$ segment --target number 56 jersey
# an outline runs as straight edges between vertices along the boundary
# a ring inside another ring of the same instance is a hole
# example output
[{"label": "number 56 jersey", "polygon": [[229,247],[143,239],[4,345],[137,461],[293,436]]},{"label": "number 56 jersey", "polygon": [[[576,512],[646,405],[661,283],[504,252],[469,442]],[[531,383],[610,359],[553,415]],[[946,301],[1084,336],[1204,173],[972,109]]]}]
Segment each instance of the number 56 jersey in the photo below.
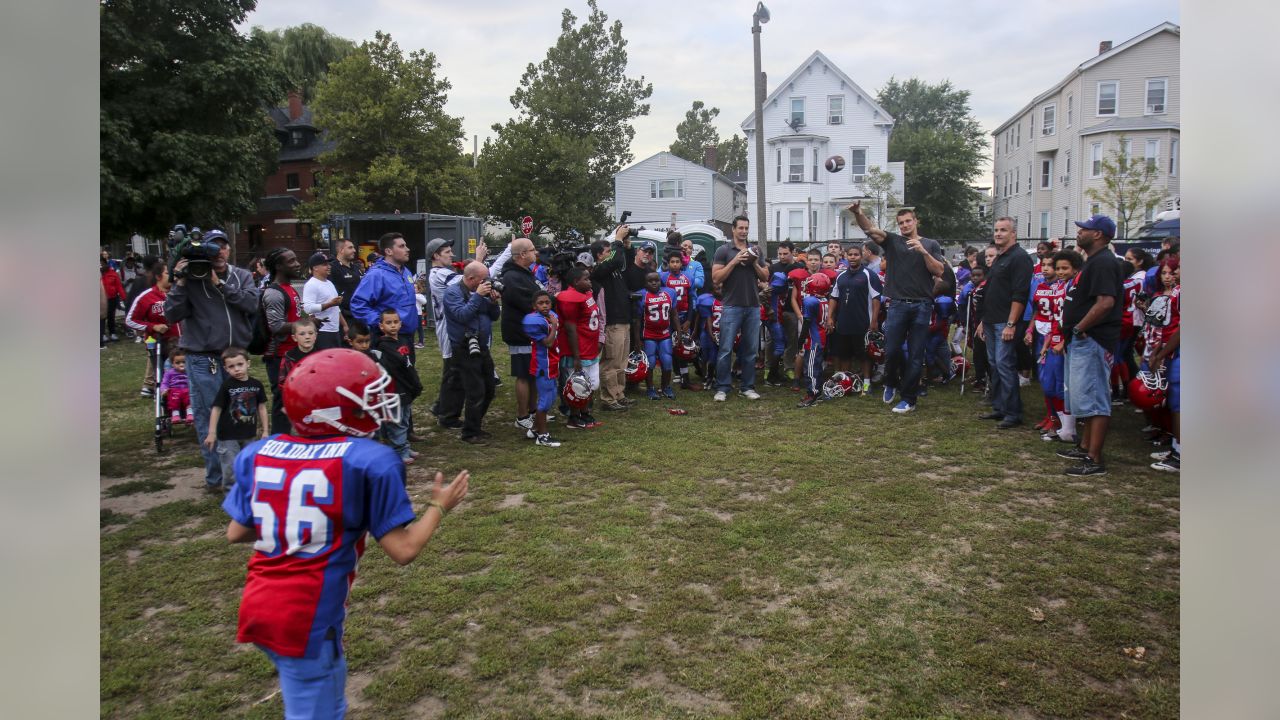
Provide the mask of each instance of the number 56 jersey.
[{"label": "number 56 jersey", "polygon": [[281,434],[247,445],[235,459],[236,481],[222,507],[237,522],[257,531],[239,614],[237,642],[256,643],[286,657],[316,657],[330,628],[341,641],[347,597],[369,531],[377,538],[416,519],[406,490],[404,465],[391,449],[372,440],[338,436],[307,438]]}]

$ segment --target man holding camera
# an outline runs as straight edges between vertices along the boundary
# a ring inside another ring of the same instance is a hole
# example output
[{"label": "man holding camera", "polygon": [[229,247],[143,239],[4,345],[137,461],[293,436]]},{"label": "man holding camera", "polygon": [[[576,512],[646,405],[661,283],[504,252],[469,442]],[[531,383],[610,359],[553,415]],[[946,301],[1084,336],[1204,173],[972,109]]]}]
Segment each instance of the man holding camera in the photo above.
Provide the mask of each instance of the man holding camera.
[{"label": "man holding camera", "polygon": [[629,226],[624,224],[616,228],[613,243],[598,239],[589,247],[595,261],[590,274],[593,285],[599,289],[599,303],[605,319],[605,336],[601,364],[601,395],[603,408],[612,411],[625,411],[629,403],[624,395],[626,386],[625,369],[630,348],[631,300],[626,274],[632,234]]},{"label": "man holding camera", "polygon": [[[252,319],[258,308],[260,294],[249,271],[228,264],[229,244],[225,233],[215,229],[206,234],[202,241],[184,246],[173,269],[174,283],[165,299],[164,316],[168,324],[183,322],[178,346],[186,351],[191,404],[198,438],[207,437],[210,412],[224,378],[221,352],[231,346],[246,347],[252,338]],[[207,490],[220,492],[222,481],[221,465],[216,452],[200,447],[205,463],[205,481]]]},{"label": "man holding camera", "polygon": [[750,221],[745,215],[734,217],[732,229],[733,242],[718,248],[713,259],[712,282],[721,285],[723,309],[720,324],[720,338],[716,367],[717,390],[713,398],[717,402],[725,401],[732,384],[730,359],[734,348],[733,340],[741,330],[741,336],[738,348],[741,371],[740,393],[749,400],[758,400],[761,396],[754,390],[755,366],[761,324],[759,293],[757,281],[768,281],[769,277],[767,267],[756,251],[748,245],[747,239]]},{"label": "man holding camera", "polygon": [[[458,382],[442,389],[441,408],[463,406],[461,440],[471,444],[484,445],[490,434],[481,429],[482,420],[496,392],[494,366],[489,350],[492,322],[499,318],[501,295],[492,287],[488,270],[481,261],[473,261],[464,268],[462,280],[447,286],[442,299],[447,332],[451,349],[451,366],[457,375]],[[455,397],[458,392],[463,393],[461,398]]]}]

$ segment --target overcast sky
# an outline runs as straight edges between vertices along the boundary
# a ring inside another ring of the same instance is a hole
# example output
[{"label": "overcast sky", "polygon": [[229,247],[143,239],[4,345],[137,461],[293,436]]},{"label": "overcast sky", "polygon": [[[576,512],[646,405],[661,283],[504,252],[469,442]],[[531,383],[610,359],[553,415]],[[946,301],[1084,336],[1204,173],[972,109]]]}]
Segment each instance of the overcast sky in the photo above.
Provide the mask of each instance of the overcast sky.
[{"label": "overcast sky", "polygon": [[[1118,44],[1165,21],[1180,23],[1177,0],[1080,0],[1070,3],[1043,0],[946,2],[942,0],[860,5],[839,0],[777,0],[769,6],[772,18],[762,31],[763,68],[773,89],[816,49],[821,51],[869,93],[876,94],[890,77],[949,81],[971,92],[971,109],[988,133],[1094,53],[1103,39]],[[540,62],[558,37],[561,12],[566,6],[581,20],[588,12],[585,0],[474,0],[467,2],[396,0],[262,0],[246,24],[275,29],[310,22],[358,42],[371,38],[376,30],[388,31],[405,52],[421,48],[434,52],[451,84],[447,110],[463,118],[469,151],[472,134],[483,144],[493,125],[513,116],[509,98],[528,64]],[[754,3],[741,0],[600,0],[600,7],[612,20],[621,20],[629,54],[629,74],[653,83],[650,115],[637,119],[632,151],[638,161],[670,146],[676,126],[695,99],[721,109],[718,125],[722,138],[732,135],[752,109],[752,43],[750,29]],[[980,184],[990,184],[989,164]]]}]

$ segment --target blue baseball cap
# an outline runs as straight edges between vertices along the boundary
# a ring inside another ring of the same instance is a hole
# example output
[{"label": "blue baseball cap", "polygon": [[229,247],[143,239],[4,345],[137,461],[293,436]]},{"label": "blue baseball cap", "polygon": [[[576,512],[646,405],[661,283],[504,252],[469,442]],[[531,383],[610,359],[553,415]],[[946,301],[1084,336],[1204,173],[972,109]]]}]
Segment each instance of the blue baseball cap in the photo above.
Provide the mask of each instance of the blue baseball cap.
[{"label": "blue baseball cap", "polygon": [[1103,215],[1095,215],[1084,221],[1076,221],[1075,224],[1079,227],[1083,229],[1095,230],[1100,232],[1109,239],[1114,239],[1116,231],[1116,224],[1109,216]]}]

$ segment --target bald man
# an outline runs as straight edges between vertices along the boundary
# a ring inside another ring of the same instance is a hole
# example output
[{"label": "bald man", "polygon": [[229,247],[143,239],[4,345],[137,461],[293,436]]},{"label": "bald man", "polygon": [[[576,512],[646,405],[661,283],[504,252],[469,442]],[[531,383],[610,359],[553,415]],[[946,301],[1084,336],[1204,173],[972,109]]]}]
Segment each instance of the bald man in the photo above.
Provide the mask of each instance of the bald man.
[{"label": "bald man", "polygon": [[530,371],[532,342],[523,329],[523,318],[532,311],[534,294],[543,288],[529,269],[537,259],[537,252],[532,241],[527,238],[515,238],[510,245],[510,260],[501,268],[502,299],[503,311],[501,327],[503,340],[508,346],[510,357],[510,375],[515,378],[515,389],[517,417],[515,424],[524,435],[533,427],[535,380]]},{"label": "bald man", "polygon": [[[493,288],[487,268],[480,262],[474,261],[465,266],[462,280],[448,286],[443,295],[443,302],[446,327],[451,349],[451,364],[459,380],[446,389],[440,403],[444,407],[463,407],[461,440],[471,444],[484,445],[490,435],[481,428],[483,418],[496,391],[493,361],[489,352],[492,322],[500,317],[499,295]],[[459,391],[463,397],[455,397]]]}]

